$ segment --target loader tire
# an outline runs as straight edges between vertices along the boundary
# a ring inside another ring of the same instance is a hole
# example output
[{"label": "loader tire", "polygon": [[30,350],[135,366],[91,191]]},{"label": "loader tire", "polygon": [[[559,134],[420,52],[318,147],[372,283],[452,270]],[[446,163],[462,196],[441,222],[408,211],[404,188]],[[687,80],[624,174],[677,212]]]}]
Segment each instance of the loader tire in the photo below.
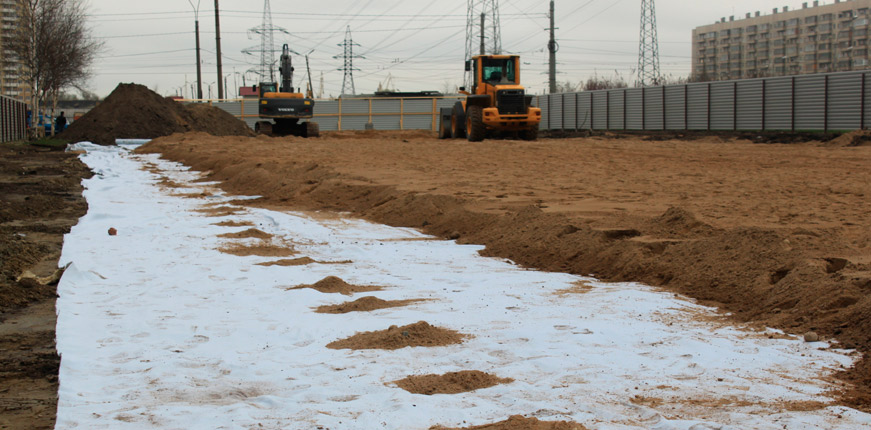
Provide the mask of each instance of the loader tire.
[{"label": "loader tire", "polygon": [[447,139],[451,137],[450,121],[445,121],[445,115],[440,113],[439,117],[438,128],[438,139]]},{"label": "loader tire", "polygon": [[466,115],[463,108],[462,104],[458,102],[454,106],[451,117],[451,137],[457,139],[466,137]]},{"label": "loader tire", "polygon": [[473,142],[480,142],[484,140],[486,136],[486,129],[483,120],[483,107],[479,106],[469,106],[467,113],[467,133],[468,141]]},{"label": "loader tire", "polygon": [[536,141],[538,137],[538,126],[534,126],[536,127],[531,127],[527,129],[520,132],[520,139],[527,141]]}]

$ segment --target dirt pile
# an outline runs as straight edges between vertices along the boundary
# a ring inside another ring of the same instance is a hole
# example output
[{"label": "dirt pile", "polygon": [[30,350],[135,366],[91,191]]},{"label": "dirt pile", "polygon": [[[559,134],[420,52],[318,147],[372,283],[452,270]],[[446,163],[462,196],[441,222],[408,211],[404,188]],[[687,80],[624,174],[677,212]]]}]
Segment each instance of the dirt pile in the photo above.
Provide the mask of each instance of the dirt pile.
[{"label": "dirt pile", "polygon": [[260,230],[255,228],[251,228],[244,231],[231,233],[227,233],[219,235],[220,238],[240,239],[253,238],[257,239],[266,240],[271,239],[273,236]]},{"label": "dirt pile", "polygon": [[540,421],[535,418],[526,418],[520,415],[510,416],[508,420],[497,423],[471,427],[467,427],[463,429],[457,428],[449,428],[438,426],[431,427],[430,430],[588,430],[582,425],[565,421],[555,422],[550,422]]},{"label": "dirt pile", "polygon": [[287,267],[302,266],[316,263],[318,262],[308,257],[299,257],[301,258],[289,259],[283,259],[275,261],[270,262],[258,263],[258,266],[270,267],[275,266]]},{"label": "dirt pile", "polygon": [[432,326],[426,322],[422,321],[417,323],[400,327],[392,326],[386,330],[360,333],[348,338],[330,343],[326,346],[331,349],[351,349],[355,350],[366,349],[375,349],[394,350],[409,347],[433,347],[444,346],[461,343],[466,336],[452,330]]},{"label": "dirt pile", "polygon": [[313,289],[322,293],[350,295],[357,293],[364,292],[379,291],[384,288],[380,286],[364,286],[352,285],[337,277],[333,276],[329,276],[314,284],[310,285],[302,285],[290,288],[287,290]]},{"label": "dirt pile", "polygon": [[411,300],[387,301],[371,296],[367,296],[351,302],[334,305],[321,306],[317,308],[316,312],[320,313],[335,314],[343,314],[353,312],[368,312],[376,310],[399,307],[404,307],[422,300]]},{"label": "dirt pile", "polygon": [[871,133],[867,130],[859,130],[847,133],[846,133],[826,143],[825,146],[846,147],[871,146]]},{"label": "dirt pile", "polygon": [[513,382],[513,379],[507,378],[502,378],[479,371],[463,371],[459,372],[452,372],[441,375],[434,374],[411,376],[405,378],[394,382],[397,386],[411,393],[428,395],[439,394],[455,394],[474,391],[480,389],[492,387],[501,384],[507,384]]},{"label": "dirt pile", "polygon": [[[808,145],[755,145],[750,143],[617,140],[603,138],[556,140],[528,143],[502,141],[479,144],[435,140],[409,142],[388,132],[371,138],[307,141],[278,147],[255,139],[228,138],[201,142],[171,136],[141,148],[204,171],[230,193],[265,196],[259,203],[268,207],[344,211],[392,226],[420,228],[439,237],[459,237],[460,242],[486,245],[485,255],[507,258],[527,267],[585,275],[594,274],[603,280],[641,282],[683,293],[729,312],[739,321],[775,327],[797,335],[811,331],[871,354],[871,214],[867,209],[871,154],[867,147],[843,148]],[[871,358],[865,358],[843,378],[859,383],[859,390],[871,394]],[[847,401],[852,406],[871,408],[870,397],[857,393]]]},{"label": "dirt pile", "polygon": [[223,253],[243,257],[251,256],[268,257],[287,257],[295,255],[296,251],[290,246],[283,246],[270,243],[266,241],[262,241],[252,244],[230,244],[222,246],[218,250]]},{"label": "dirt pile", "polygon": [[159,95],[142,85],[134,84],[119,84],[113,92],[101,103],[81,118],[73,122],[59,137],[70,142],[89,141],[102,145],[113,145],[118,138],[131,138],[148,139],[180,133],[195,131],[205,132],[217,136],[254,136],[253,131],[242,121],[220,109],[202,104],[186,105]]}]

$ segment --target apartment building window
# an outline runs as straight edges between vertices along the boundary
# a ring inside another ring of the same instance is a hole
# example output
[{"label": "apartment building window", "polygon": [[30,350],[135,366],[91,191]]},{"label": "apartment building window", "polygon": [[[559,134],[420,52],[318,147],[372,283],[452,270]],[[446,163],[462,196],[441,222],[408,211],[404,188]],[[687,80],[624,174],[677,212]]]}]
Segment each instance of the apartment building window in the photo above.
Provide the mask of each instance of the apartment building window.
[{"label": "apartment building window", "polygon": [[830,43],[821,43],[823,44],[819,44],[818,49],[821,50],[831,50],[832,48],[832,44]]},{"label": "apartment building window", "polygon": [[789,26],[797,26],[799,22],[799,19],[795,18],[793,19],[788,20],[786,25]]},{"label": "apartment building window", "polygon": [[850,31],[842,31],[838,33],[838,37],[839,39],[848,38],[850,37]]},{"label": "apartment building window", "polygon": [[814,54],[808,54],[804,56],[804,61],[816,61],[816,55]]},{"label": "apartment building window", "polygon": [[853,18],[854,15],[852,10],[846,10],[848,11],[843,11],[839,13],[839,19],[842,19]]},{"label": "apartment building window", "polygon": [[867,35],[867,29],[857,29],[853,31],[853,36],[856,37],[863,37]]},{"label": "apartment building window", "polygon": [[741,46],[736,46],[734,45],[730,47],[730,51],[734,53],[735,52],[740,52],[741,50]]},{"label": "apartment building window", "polygon": [[726,37],[730,36],[730,30],[726,29],[728,30],[721,30],[719,33],[719,37]]},{"label": "apartment building window", "polygon": [[860,18],[862,19],[857,19],[853,21],[853,27],[858,27],[867,26],[869,22],[870,21],[866,18]]},{"label": "apartment building window", "polygon": [[780,49],[775,49],[773,50],[773,54],[776,56],[780,56],[784,55],[785,50],[782,48],[778,48]]},{"label": "apartment building window", "polygon": [[817,27],[814,25],[806,27],[805,32],[809,33],[813,33],[816,32]]},{"label": "apartment building window", "polygon": [[805,24],[813,24],[817,23],[817,16],[811,16],[805,18]]},{"label": "apartment building window", "polygon": [[785,21],[779,21],[775,23],[774,27],[775,29],[784,28],[785,26]]},{"label": "apartment building window", "polygon": [[822,54],[818,54],[818,59],[821,61],[830,61],[832,57],[830,53],[820,53]]},{"label": "apartment building window", "polygon": [[759,58],[766,58],[769,56],[769,52],[767,51],[759,51],[756,53],[756,57]]},{"label": "apartment building window", "polygon": [[768,42],[761,42],[757,44],[757,49],[768,49],[770,45],[770,43]]},{"label": "apartment building window", "polygon": [[820,16],[820,21],[825,22],[832,21],[834,17],[833,18],[833,14],[824,14]]},{"label": "apartment building window", "polygon": [[759,30],[762,31],[768,31],[770,28],[770,24],[764,23],[766,24],[760,24],[759,26]]},{"label": "apartment building window", "polygon": [[832,24],[820,24],[817,28],[820,32],[824,32],[831,31],[832,29]]},{"label": "apartment building window", "polygon": [[746,32],[749,33],[754,33],[756,32],[758,27],[755,25],[751,26],[749,26],[746,28]]},{"label": "apartment building window", "polygon": [[816,50],[816,45],[814,44],[807,44],[803,46],[802,51],[805,52],[812,52]]}]

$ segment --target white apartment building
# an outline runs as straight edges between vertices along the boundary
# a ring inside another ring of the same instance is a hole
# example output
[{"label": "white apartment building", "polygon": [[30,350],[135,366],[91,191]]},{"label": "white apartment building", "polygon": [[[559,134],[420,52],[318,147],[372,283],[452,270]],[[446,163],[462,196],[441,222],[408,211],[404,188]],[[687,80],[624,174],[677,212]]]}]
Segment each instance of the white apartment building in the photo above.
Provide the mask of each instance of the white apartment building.
[{"label": "white apartment building", "polygon": [[719,22],[694,29],[692,35],[692,77],[702,80],[723,80],[869,69],[869,37],[871,33],[871,0],[836,0],[828,5],[817,1],[803,3],[800,9],[792,10],[787,6],[776,8],[769,15],[759,12],[749,13],[742,19],[722,18]]},{"label": "white apartment building", "polygon": [[15,98],[21,99],[26,96],[26,84],[19,79],[19,73],[21,65],[14,52],[10,49],[9,44],[13,33],[17,30],[20,4],[19,0],[0,0],[0,55],[0,89],[0,94]]}]

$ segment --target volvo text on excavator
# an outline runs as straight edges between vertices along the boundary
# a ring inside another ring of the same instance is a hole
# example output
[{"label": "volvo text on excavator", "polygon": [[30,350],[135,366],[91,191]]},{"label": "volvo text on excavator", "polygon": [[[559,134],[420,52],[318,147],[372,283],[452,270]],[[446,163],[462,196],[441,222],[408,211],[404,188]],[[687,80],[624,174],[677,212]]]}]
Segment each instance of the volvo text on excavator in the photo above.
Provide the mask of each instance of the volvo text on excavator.
[{"label": "volvo text on excavator", "polygon": [[258,109],[260,121],[255,124],[255,131],[259,134],[275,136],[286,136],[290,135],[306,137],[319,137],[319,125],[312,121],[314,109],[314,100],[293,89],[293,70],[289,47],[286,43],[283,47],[280,62],[281,87],[278,88],[276,82],[262,82],[259,87],[259,100]]}]

